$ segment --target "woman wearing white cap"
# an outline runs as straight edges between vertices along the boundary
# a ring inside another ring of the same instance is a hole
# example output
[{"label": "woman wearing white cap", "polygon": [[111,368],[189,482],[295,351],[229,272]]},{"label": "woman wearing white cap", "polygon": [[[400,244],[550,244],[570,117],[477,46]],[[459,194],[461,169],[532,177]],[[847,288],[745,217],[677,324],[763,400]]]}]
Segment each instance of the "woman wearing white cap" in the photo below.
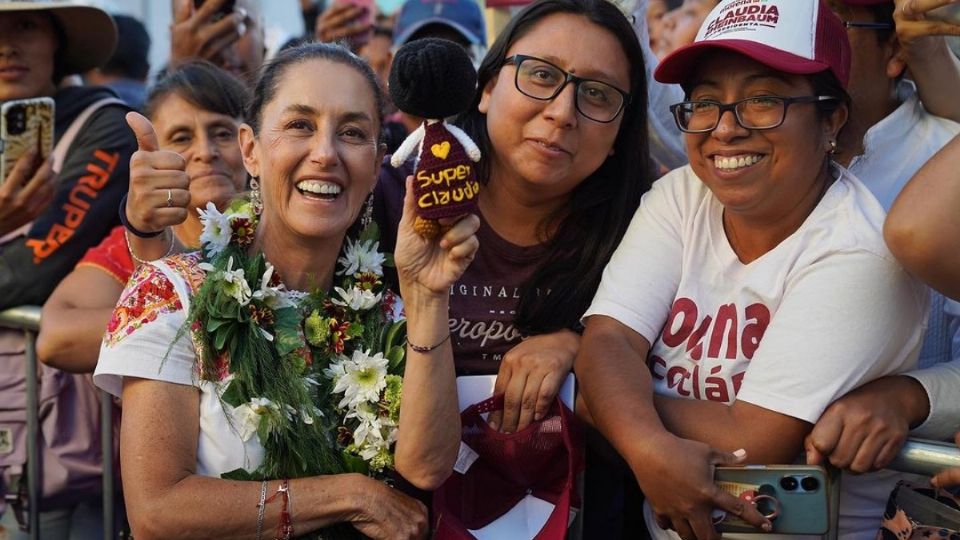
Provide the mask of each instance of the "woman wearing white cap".
[{"label": "woman wearing white cap", "polygon": [[[684,133],[690,165],[676,170],[653,185],[605,272],[601,286],[586,316],[586,332],[575,366],[584,396],[597,425],[630,464],[652,508],[647,521],[654,537],[667,537],[658,524],[676,530],[683,538],[715,538],[710,516],[716,489],[711,482],[717,459],[711,450],[741,451],[751,463],[792,463],[800,456],[804,437],[827,405],[851,389],[873,378],[912,368],[920,348],[927,294],[892,258],[882,241],[883,210],[862,183],[830,159],[850,107],[846,89],[851,53],[841,22],[817,0],[726,0],[713,9],[693,43],[665,58],[654,75],[661,82],[681,84],[687,97],[672,108],[677,125]],[[839,533],[846,538],[874,536],[887,492],[878,476],[844,478]]]},{"label": "woman wearing white cap", "polygon": [[[0,103],[27,98],[52,97],[56,105],[53,140],[60,159],[43,161],[32,151],[20,159],[0,187],[0,309],[26,304],[42,304],[59,282],[89,248],[97,244],[117,222],[117,204],[126,190],[130,156],[137,147],[132,133],[122,128],[127,108],[107,89],[75,86],[57,89],[65,76],[84,72],[106,62],[116,45],[116,30],[110,15],[99,9],[67,1],[5,1],[0,1]],[[45,539],[100,538],[100,510],[88,504],[99,500],[101,479],[97,398],[92,385],[82,377],[45,368],[41,376],[42,397],[40,452],[43,469],[40,536]],[[0,442],[0,488],[0,494],[15,495],[20,489],[19,478],[26,458],[24,428],[24,341],[21,333],[0,329]],[[0,524],[12,539],[21,538],[16,519],[27,520],[22,505],[24,497],[7,499],[9,506],[0,501]]]}]

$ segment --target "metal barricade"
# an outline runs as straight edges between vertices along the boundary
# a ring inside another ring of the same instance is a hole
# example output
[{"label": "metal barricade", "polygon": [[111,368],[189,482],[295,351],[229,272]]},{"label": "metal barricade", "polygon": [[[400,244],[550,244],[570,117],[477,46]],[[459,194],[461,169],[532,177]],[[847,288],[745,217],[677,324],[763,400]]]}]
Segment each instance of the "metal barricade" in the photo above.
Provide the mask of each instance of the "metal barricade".
[{"label": "metal barricade", "polygon": [[[39,514],[36,510],[39,506],[41,475],[39,468],[39,416],[38,362],[36,353],[35,342],[40,326],[41,308],[36,306],[21,306],[0,312],[0,326],[24,331],[26,360],[25,370],[26,388],[27,438],[27,471],[29,536],[31,540],[40,539],[39,522]],[[116,540],[115,516],[115,484],[113,460],[113,424],[112,397],[107,393],[99,391],[102,427],[101,432],[101,449],[104,460],[102,469],[103,497],[103,523],[105,540]]]}]

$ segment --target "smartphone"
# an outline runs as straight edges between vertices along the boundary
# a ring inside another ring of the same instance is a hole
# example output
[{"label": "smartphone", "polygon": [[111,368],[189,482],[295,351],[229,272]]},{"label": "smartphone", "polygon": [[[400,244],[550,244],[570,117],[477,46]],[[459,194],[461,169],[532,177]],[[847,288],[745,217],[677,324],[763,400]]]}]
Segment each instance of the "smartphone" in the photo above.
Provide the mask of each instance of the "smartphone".
[{"label": "smartphone", "polygon": [[[823,535],[832,527],[830,509],[839,503],[839,473],[819,466],[793,465],[749,465],[741,467],[717,467],[715,479],[718,486],[732,495],[753,502],[759,511],[771,520],[774,534],[794,534]],[[764,533],[758,529],[734,516],[721,513],[715,516],[717,531],[732,533]]]},{"label": "smartphone", "polygon": [[355,22],[363,24],[366,26],[372,26],[374,19],[375,5],[374,0],[341,0],[346,4],[353,5],[365,9],[365,14]]},{"label": "smartphone", "polygon": [[[234,10],[235,4],[235,0],[227,0],[217,11],[212,18],[212,21],[217,21],[231,14]],[[194,0],[194,8],[198,9],[201,7],[205,0]]]},{"label": "smartphone", "polygon": [[20,158],[31,149],[36,149],[40,160],[48,158],[52,152],[54,135],[54,100],[46,97],[30,99],[5,101],[0,109],[0,183],[4,182]]}]

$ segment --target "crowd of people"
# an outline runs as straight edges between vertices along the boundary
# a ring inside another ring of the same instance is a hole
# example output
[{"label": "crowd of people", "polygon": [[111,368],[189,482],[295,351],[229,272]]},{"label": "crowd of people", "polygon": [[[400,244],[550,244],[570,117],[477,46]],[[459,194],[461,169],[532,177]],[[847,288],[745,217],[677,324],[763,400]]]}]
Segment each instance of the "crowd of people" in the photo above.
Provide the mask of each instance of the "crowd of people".
[{"label": "crowd of people", "polygon": [[[548,417],[569,373],[577,379],[576,413],[586,433],[583,538],[716,539],[715,511],[736,515],[762,532],[775,528],[770,516],[715,485],[717,465],[804,463],[842,468],[838,534],[846,540],[873,538],[898,480],[923,480],[886,469],[910,436],[960,443],[960,108],[960,63],[948,40],[960,27],[930,15],[950,0],[639,0],[630,14],[608,0],[532,0],[489,40],[482,9],[475,0],[408,0],[391,16],[364,2],[300,3],[307,33],[271,51],[264,37],[269,22],[262,0],[173,0],[169,58],[148,86],[150,36],[139,21],[75,1],[0,1],[0,103],[49,96],[56,104],[52,153],[27,152],[0,185],[0,308],[43,305],[39,336],[42,496],[40,509],[26,508],[25,337],[0,327],[0,538],[25,538],[26,512],[40,512],[41,539],[102,538],[102,467],[118,467],[127,521],[135,538],[282,538],[315,534],[420,539],[436,525],[428,493],[442,487],[463,461],[457,377],[490,374],[504,405],[487,418],[493,432],[515,434]],[[415,232],[414,159],[395,168],[389,156],[425,119],[396,109],[386,92],[394,53],[424,38],[447,39],[465,50],[477,69],[477,88],[468,108],[449,120],[478,146],[476,212],[443,220],[439,237],[426,239]],[[372,294],[383,285],[401,297],[407,342],[393,436],[381,442],[399,479],[389,483],[325,459],[328,419],[307,398],[312,387],[341,392],[312,378],[310,366],[362,340],[341,322],[356,306],[393,296]],[[115,395],[118,453],[101,456],[98,388]],[[932,477],[937,488],[960,485],[960,468]],[[340,287],[356,275],[356,296]]]}]

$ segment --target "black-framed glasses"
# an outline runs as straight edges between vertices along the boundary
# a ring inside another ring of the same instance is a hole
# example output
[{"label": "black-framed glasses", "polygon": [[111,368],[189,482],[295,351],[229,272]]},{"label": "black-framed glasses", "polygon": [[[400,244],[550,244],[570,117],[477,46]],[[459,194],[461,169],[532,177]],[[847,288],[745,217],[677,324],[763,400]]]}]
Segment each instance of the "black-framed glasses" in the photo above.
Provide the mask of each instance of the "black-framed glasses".
[{"label": "black-framed glasses", "polygon": [[554,99],[571,81],[575,86],[575,105],[578,112],[588,119],[601,123],[609,123],[616,119],[629,101],[630,94],[608,83],[592,79],[578,77],[547,61],[532,56],[516,54],[505,59],[504,64],[512,64],[516,67],[515,74],[515,85],[518,91],[530,98],[546,101]]},{"label": "black-framed glasses", "polygon": [[873,22],[847,21],[843,21],[844,28],[857,28],[873,30],[891,30],[895,29],[895,25],[893,23]]},{"label": "black-framed glasses", "polygon": [[816,103],[839,99],[833,96],[803,96],[793,97],[771,96],[754,96],[726,104],[709,100],[687,101],[671,105],[670,109],[680,130],[687,133],[704,133],[712,131],[717,127],[724,112],[733,111],[737,123],[744,128],[754,130],[772,129],[780,126],[785,119],[787,108],[794,103]]}]

